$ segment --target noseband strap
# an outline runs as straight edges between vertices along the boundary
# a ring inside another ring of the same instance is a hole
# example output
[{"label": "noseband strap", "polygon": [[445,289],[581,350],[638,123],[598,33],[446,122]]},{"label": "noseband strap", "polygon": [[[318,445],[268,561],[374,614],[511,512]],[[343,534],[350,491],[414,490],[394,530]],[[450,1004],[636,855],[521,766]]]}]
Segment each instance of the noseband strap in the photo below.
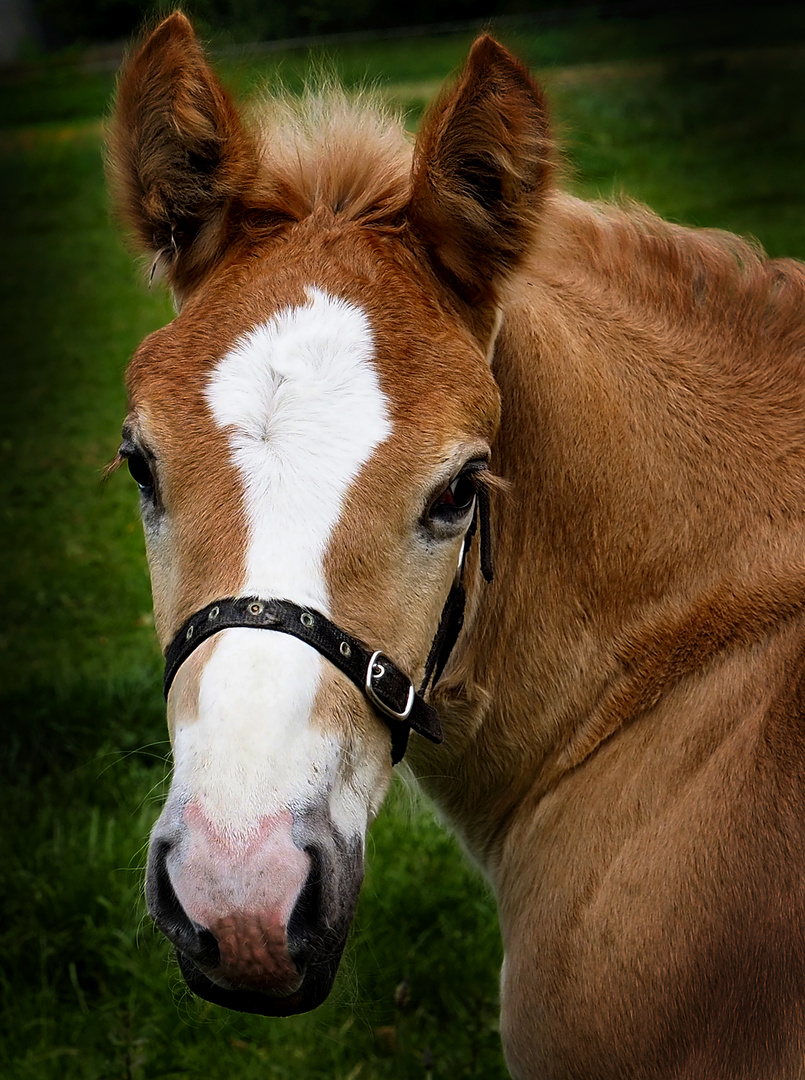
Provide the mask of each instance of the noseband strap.
[{"label": "noseband strap", "polygon": [[368,697],[374,708],[391,729],[393,741],[392,756],[404,754],[409,727],[437,744],[443,740],[438,714],[416,691],[410,679],[381,651],[369,649],[319,612],[285,600],[249,597],[219,599],[196,612],[180,629],[166,652],[164,691],[166,698],[179,667],[199,645],[218,632],[232,628],[247,628],[269,630],[290,635],[313,647],[340,670]]},{"label": "noseband strap", "polygon": [[462,582],[464,561],[475,531],[480,507],[482,548],[481,560],[484,577],[491,581],[491,561],[489,554],[488,502],[486,490],[479,486],[475,515],[465,538],[460,567],[444,608],[426,665],[425,677],[418,693],[410,679],[380,650],[370,649],[319,612],[283,599],[254,597],[218,599],[196,612],[180,628],[165,653],[164,693],[166,698],[179,668],[198,646],[215,634],[226,629],[243,628],[270,630],[290,635],[313,647],[353,682],[369,700],[377,714],[390,728],[392,739],[392,764],[396,764],[403,758],[411,729],[438,745],[443,738],[438,712],[423,699],[431,682],[436,683],[447,661],[462,627],[465,595]]}]

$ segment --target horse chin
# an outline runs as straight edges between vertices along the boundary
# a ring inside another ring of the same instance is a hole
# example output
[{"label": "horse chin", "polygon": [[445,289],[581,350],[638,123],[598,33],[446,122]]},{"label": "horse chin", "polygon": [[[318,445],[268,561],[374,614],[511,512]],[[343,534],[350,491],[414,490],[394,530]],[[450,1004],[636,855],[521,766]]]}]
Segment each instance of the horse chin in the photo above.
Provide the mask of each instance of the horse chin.
[{"label": "horse chin", "polygon": [[340,960],[340,954],[330,961],[310,966],[298,988],[286,995],[273,994],[249,989],[228,988],[213,981],[183,953],[177,949],[176,954],[181,972],[189,989],[200,998],[233,1011],[277,1017],[295,1015],[313,1010],[324,1002],[331,990]]}]

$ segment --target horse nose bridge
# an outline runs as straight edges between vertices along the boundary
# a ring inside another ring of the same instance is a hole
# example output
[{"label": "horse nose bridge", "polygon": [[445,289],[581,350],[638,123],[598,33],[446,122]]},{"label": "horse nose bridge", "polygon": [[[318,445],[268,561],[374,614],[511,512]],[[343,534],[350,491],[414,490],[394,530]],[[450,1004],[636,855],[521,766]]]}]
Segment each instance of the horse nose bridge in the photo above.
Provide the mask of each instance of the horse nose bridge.
[{"label": "horse nose bridge", "polygon": [[336,719],[318,709],[319,692],[328,674],[325,660],[310,646],[285,635],[244,628],[229,628],[219,633],[216,651],[187,674],[181,666],[167,701],[174,762],[174,789],[184,797],[199,798],[210,818],[238,830],[252,827],[256,813],[268,813],[324,796],[340,765],[342,731]]}]

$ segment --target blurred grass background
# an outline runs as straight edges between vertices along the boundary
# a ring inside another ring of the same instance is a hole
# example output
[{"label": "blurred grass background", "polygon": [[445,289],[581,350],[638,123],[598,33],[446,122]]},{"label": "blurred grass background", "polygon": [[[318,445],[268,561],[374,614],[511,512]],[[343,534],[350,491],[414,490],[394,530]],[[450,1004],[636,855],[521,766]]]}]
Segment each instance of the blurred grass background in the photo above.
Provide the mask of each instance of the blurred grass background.
[{"label": "blurred grass background", "polygon": [[[144,335],[173,316],[168,297],[148,290],[110,222],[102,171],[102,119],[113,93],[114,73],[55,57],[0,73],[0,214],[3,346],[0,367],[0,602],[0,709],[3,737],[0,814],[0,1076],[36,1080],[71,1078],[339,1078],[505,1077],[497,1034],[497,980],[501,956],[492,899],[453,841],[399,783],[370,836],[368,874],[351,943],[332,998],[316,1013],[283,1022],[238,1016],[186,996],[166,944],[150,929],[141,894],[145,845],[167,774],[160,659],[153,634],[149,588],[133,486],[123,474],[102,485],[102,466],[115,454],[125,405],[122,376],[128,357]],[[548,90],[572,188],[586,197],[629,195],[684,223],[723,227],[756,236],[773,255],[805,256],[805,9],[797,5],[682,17],[604,19],[583,12],[564,25],[508,24],[500,36],[538,71]],[[344,44],[327,55],[347,84],[379,79],[415,126],[426,101],[466,54],[472,34]],[[219,67],[237,95],[254,95],[277,75],[297,87],[322,50],[228,53]]]}]

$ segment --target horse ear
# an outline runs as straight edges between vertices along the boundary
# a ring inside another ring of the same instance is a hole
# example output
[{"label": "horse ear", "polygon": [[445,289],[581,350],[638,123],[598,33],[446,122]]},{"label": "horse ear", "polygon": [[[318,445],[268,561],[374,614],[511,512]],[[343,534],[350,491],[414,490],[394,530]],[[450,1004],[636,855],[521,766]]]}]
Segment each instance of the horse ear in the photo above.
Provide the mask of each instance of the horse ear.
[{"label": "horse ear", "polygon": [[483,36],[475,42],[456,87],[437,103],[425,120],[415,146],[409,219],[419,241],[424,244],[441,275],[470,304],[496,302],[499,288],[514,271],[532,245],[539,221],[550,171],[550,139],[543,95],[524,67],[490,36]]},{"label": "horse ear", "polygon": [[234,106],[209,66],[189,21],[178,12],[165,19],[128,61],[119,81],[108,146],[109,178],[116,209],[143,249],[153,258],[153,270],[162,269],[179,297],[197,283],[221,254],[227,241],[235,206],[243,199],[257,176],[257,153],[253,142],[243,128]]}]

